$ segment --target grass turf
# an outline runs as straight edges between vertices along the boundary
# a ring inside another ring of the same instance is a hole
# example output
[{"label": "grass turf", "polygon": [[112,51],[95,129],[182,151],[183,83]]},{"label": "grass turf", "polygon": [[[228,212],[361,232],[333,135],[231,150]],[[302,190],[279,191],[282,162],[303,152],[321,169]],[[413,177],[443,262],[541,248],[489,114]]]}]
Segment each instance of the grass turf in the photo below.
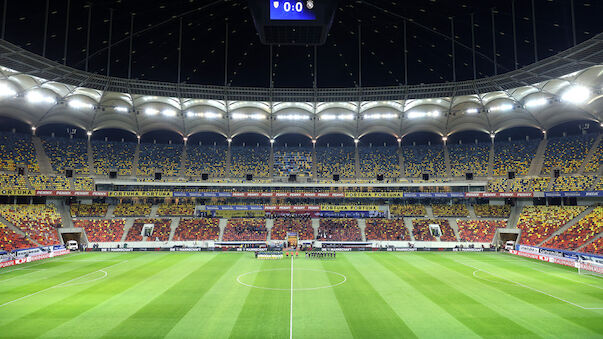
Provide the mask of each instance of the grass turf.
[{"label": "grass turf", "polygon": [[32,337],[172,337],[211,337],[288,338],[291,331],[294,338],[387,337],[603,337],[603,278],[578,275],[575,269],[507,255],[491,253],[397,253],[387,252],[338,254],[336,260],[308,260],[303,257],[270,261],[255,260],[252,253],[200,253],[139,252],[135,253],[91,253],[71,255],[0,270],[0,338]]}]

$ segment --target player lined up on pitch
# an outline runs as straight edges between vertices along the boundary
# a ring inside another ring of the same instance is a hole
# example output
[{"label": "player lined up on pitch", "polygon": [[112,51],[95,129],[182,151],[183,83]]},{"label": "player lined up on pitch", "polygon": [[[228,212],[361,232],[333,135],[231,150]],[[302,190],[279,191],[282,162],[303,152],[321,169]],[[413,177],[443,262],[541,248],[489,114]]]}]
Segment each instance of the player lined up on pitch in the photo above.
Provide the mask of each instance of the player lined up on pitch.
[{"label": "player lined up on pitch", "polygon": [[336,259],[336,252],[306,252],[306,259]]}]

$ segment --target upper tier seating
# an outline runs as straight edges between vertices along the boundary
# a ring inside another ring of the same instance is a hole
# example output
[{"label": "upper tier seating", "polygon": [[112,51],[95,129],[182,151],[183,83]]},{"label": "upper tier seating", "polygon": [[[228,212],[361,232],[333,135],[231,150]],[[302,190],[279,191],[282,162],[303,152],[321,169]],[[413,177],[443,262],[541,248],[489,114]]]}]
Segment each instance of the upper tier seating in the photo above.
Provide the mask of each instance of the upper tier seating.
[{"label": "upper tier seating", "polygon": [[412,219],[413,229],[413,235],[416,241],[436,241],[436,238],[433,236],[429,227],[430,224],[435,224],[439,225],[441,232],[440,241],[457,241],[457,239],[452,228],[447,220],[443,219]]},{"label": "upper tier seating", "polygon": [[365,232],[367,240],[375,240],[398,241],[407,241],[411,239],[410,234],[404,223],[403,219],[380,219],[366,219],[366,227]]},{"label": "upper tier seating", "polygon": [[314,231],[312,227],[312,223],[311,219],[307,218],[278,218],[274,220],[274,224],[271,230],[271,240],[287,240],[287,233],[292,232],[297,232],[299,240],[314,240]]},{"label": "upper tier seating", "polygon": [[270,174],[269,166],[270,154],[270,148],[261,146],[257,147],[245,146],[233,146],[231,149],[231,175],[236,178],[245,178],[247,174],[252,174],[254,178],[267,178]]},{"label": "upper tier seating", "polygon": [[23,236],[15,232],[0,222],[0,251],[10,252],[17,249],[24,249],[36,247],[36,245],[31,242]]},{"label": "upper tier seating", "polygon": [[598,150],[594,152],[592,157],[586,165],[585,163],[584,172],[587,173],[592,173],[594,172],[599,173],[599,171],[603,165],[603,141],[601,141],[598,146]]},{"label": "upper tier seating", "polygon": [[182,218],[175,232],[173,240],[176,241],[195,241],[218,240],[220,231],[219,226],[219,218],[194,218],[188,219]]},{"label": "upper tier seating", "polygon": [[120,242],[124,232],[125,223],[125,219],[96,219],[92,220],[74,220],[74,227],[79,227],[84,228],[88,241],[92,243],[103,242]]},{"label": "upper tier seating", "polygon": [[307,147],[280,147],[274,149],[274,176],[286,176],[293,174],[303,177],[311,176],[312,172],[312,149]]},{"label": "upper tier seating", "polygon": [[152,218],[150,219],[135,219],[133,225],[129,230],[125,241],[141,241],[144,239],[142,235],[142,231],[145,224],[154,224],[153,230],[151,235],[144,240],[149,241],[168,241],[171,230],[171,219],[156,219]]},{"label": "upper tier seating", "polygon": [[521,212],[517,227],[522,230],[520,243],[528,245],[537,245],[546,239],[557,230],[586,209],[586,206],[526,206]]},{"label": "upper tier seating", "polygon": [[39,190],[70,190],[70,185],[68,180],[63,176],[32,175],[34,176],[29,175],[29,182],[32,188]]},{"label": "upper tier seating", "polygon": [[561,176],[554,179],[552,190],[555,191],[578,191],[589,190],[593,186],[597,179],[597,177],[593,176]]},{"label": "upper tier seating", "polygon": [[386,146],[379,146],[377,147],[361,147],[358,149],[360,165],[360,177],[375,179],[380,173],[386,178],[398,178],[400,175],[400,165],[398,153],[398,147]]},{"label": "upper tier seating", "polygon": [[266,229],[265,219],[232,218],[234,219],[229,219],[223,234],[223,241],[266,241],[267,237],[267,227]]},{"label": "upper tier seating", "polygon": [[448,146],[452,176],[457,177],[464,177],[466,173],[473,173],[474,176],[488,176],[488,166],[489,160],[490,144],[485,144],[481,143],[479,144],[454,144]]},{"label": "upper tier seating", "polygon": [[61,218],[59,214],[53,206],[39,205],[0,205],[0,214],[11,223],[18,227],[31,239],[39,244],[44,246],[60,244],[58,237],[57,230],[61,225]]},{"label": "upper tier seating", "polygon": [[15,174],[0,173],[0,187],[4,189],[28,189],[26,178],[27,177]]},{"label": "upper tier seating", "polygon": [[441,177],[446,177],[446,172],[444,156],[444,150],[442,145],[419,145],[417,146],[402,146],[401,150],[403,158],[405,170],[404,172],[406,177],[421,177],[423,173],[427,173],[432,176]]},{"label": "upper tier seating", "polygon": [[51,163],[53,170],[59,174],[64,175],[66,169],[73,169],[75,174],[88,174],[87,140],[74,138],[72,139],[62,138],[42,137],[41,139],[46,153]]},{"label": "upper tier seating", "polygon": [[108,204],[102,203],[94,203],[92,204],[72,204],[70,207],[72,217],[102,217],[106,216],[108,208]]},{"label": "upper tier seating", "polygon": [[498,228],[505,228],[508,223],[504,220],[457,220],[457,224],[459,229],[459,235],[460,241],[469,242],[484,242],[491,243]]},{"label": "upper tier seating", "polygon": [[594,241],[580,250],[580,252],[587,253],[591,253],[600,255],[603,254],[603,237],[600,237]]},{"label": "upper tier seating", "polygon": [[527,175],[530,166],[539,145],[540,140],[533,140],[529,141],[496,142],[494,142],[494,150],[493,173],[496,176],[506,176],[511,171],[515,172],[518,175]]},{"label": "upper tier seating", "polygon": [[92,178],[84,177],[75,177],[77,178],[73,178],[73,181],[74,189],[78,191],[93,191],[95,188],[94,181]]},{"label": "upper tier seating", "polygon": [[187,156],[188,160],[186,163],[186,170],[185,172],[186,176],[198,177],[205,173],[210,177],[219,178],[223,178],[227,176],[226,170],[227,148],[226,146],[211,146],[191,145],[187,145]]},{"label": "upper tier seating", "polygon": [[460,204],[446,205],[442,204],[433,204],[432,208],[434,216],[441,217],[465,217],[469,215],[469,212],[466,205]]},{"label": "upper tier seating", "polygon": [[508,179],[504,178],[497,178],[499,179],[494,179],[489,181],[488,183],[488,187],[487,188],[488,192],[505,192],[509,191],[508,185],[509,181]]},{"label": "upper tier seating", "polygon": [[19,167],[23,167],[27,168],[29,172],[39,172],[39,165],[36,158],[35,149],[30,135],[13,133],[0,132],[0,170],[11,171],[15,171]]},{"label": "upper tier seating", "polygon": [[550,181],[550,178],[546,177],[547,178],[543,178],[537,177],[539,178],[518,178],[514,179],[511,183],[510,192],[531,192],[535,191],[539,192],[546,191]]},{"label": "upper tier seating", "polygon": [[114,216],[119,217],[137,217],[148,216],[151,212],[151,204],[131,203],[119,203],[115,208],[114,213],[113,211]]},{"label": "upper tier seating", "polygon": [[322,178],[331,179],[334,174],[339,174],[341,178],[353,178],[355,175],[355,151],[354,147],[316,147],[317,165],[317,175]]},{"label": "upper tier seating", "polygon": [[323,241],[362,241],[361,232],[356,219],[335,219],[321,218],[318,233],[316,239]]},{"label": "upper tier seating", "polygon": [[595,237],[603,231],[603,206],[598,206],[590,213],[583,218],[577,223],[562,233],[555,236],[542,245],[544,247],[561,249],[566,250],[574,250]]},{"label": "upper tier seating", "polygon": [[168,204],[163,204],[159,205],[157,211],[157,215],[162,216],[193,216],[195,212],[195,204],[172,204],[166,203]]},{"label": "upper tier seating", "polygon": [[603,190],[603,178],[600,178],[599,182],[596,184],[594,189],[597,190]]},{"label": "upper tier seating", "polygon": [[478,217],[484,217],[489,218],[487,217],[500,218],[509,218],[511,210],[511,206],[507,205],[494,205],[480,204],[478,205],[474,205],[475,215]]},{"label": "upper tier seating", "polygon": [[136,143],[126,142],[115,142],[93,141],[91,143],[93,152],[94,164],[96,174],[101,175],[108,175],[111,170],[117,171],[117,175],[126,176],[132,175],[132,168],[136,147]]},{"label": "upper tier seating", "polygon": [[405,204],[403,205],[390,205],[389,210],[390,208],[390,215],[397,217],[409,217],[426,216],[427,212],[425,206],[421,204]]},{"label": "upper tier seating", "polygon": [[143,176],[153,176],[155,172],[161,172],[163,176],[169,177],[178,176],[180,169],[180,162],[183,145],[179,144],[154,144],[140,143],[140,149],[138,167],[138,175]]},{"label": "upper tier seating", "polygon": [[595,136],[591,134],[586,135],[562,137],[558,138],[550,138],[548,142],[544,157],[544,161],[542,169],[542,174],[550,174],[554,168],[560,168],[562,173],[575,173],[581,165],[595,140]]}]

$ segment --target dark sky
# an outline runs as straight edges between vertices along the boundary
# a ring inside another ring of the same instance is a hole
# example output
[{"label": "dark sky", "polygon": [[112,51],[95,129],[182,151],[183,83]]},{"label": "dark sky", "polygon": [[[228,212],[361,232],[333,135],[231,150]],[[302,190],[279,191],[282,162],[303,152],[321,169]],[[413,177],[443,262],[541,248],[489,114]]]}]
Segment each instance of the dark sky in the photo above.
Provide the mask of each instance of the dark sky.
[{"label": "dark sky", "polygon": [[[245,0],[213,1],[197,0],[142,1],[136,0],[92,1],[91,25],[88,25],[89,0],[49,0],[47,33],[45,37],[46,0],[4,0],[6,4],[4,35],[7,40],[42,55],[46,39],[45,55],[52,60],[63,62],[67,27],[67,65],[85,70],[88,27],[90,31],[88,71],[106,74],[112,9],[110,76],[128,77],[131,12],[135,14],[131,77],[140,79],[176,82],[178,78],[178,49],[180,17],[183,25],[182,36],[181,82],[222,85],[224,80],[226,22],[229,24],[228,69],[228,83],[234,86],[269,86],[269,47],[260,44]],[[456,70],[456,80],[473,79],[470,17],[474,15],[477,78],[494,74],[493,54],[492,9],[494,13],[498,73],[515,69],[514,58],[511,0],[473,0],[351,1],[341,0],[326,44],[318,48],[318,87],[353,87],[358,85],[358,24],[362,27],[362,86],[396,85],[405,83],[403,55],[403,19],[407,17],[408,83],[413,84],[453,81],[450,32],[450,17],[454,17]],[[570,0],[534,0],[538,58],[542,59],[572,46],[573,40]],[[275,47],[273,51],[274,86],[279,87],[311,87],[313,83],[314,56],[312,47]],[[515,0],[516,37],[519,67],[535,61],[531,0]],[[574,0],[576,42],[587,40],[603,30],[603,0]],[[69,23],[66,22],[69,2]]]}]

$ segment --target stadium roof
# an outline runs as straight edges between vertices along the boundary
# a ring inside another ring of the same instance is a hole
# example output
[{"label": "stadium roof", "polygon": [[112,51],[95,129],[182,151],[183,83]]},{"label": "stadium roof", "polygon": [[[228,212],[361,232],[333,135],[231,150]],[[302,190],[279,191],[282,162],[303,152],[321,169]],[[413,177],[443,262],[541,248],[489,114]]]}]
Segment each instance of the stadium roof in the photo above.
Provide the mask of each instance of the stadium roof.
[{"label": "stadium roof", "polygon": [[426,85],[361,88],[339,88],[297,89],[206,86],[122,79],[84,72],[49,60],[4,41],[0,41],[0,62],[3,79],[0,85],[0,114],[38,126],[53,123],[71,124],[90,131],[107,128],[119,128],[141,135],[154,130],[171,130],[185,137],[203,131],[219,133],[229,138],[247,132],[257,133],[273,138],[289,133],[300,133],[314,139],[329,133],[343,133],[355,139],[376,131],[402,137],[415,131],[429,131],[445,136],[464,130],[475,130],[491,133],[518,126],[530,126],[544,130],[564,122],[575,120],[603,121],[603,33],[576,46],[526,67],[500,75],[476,80]]}]

